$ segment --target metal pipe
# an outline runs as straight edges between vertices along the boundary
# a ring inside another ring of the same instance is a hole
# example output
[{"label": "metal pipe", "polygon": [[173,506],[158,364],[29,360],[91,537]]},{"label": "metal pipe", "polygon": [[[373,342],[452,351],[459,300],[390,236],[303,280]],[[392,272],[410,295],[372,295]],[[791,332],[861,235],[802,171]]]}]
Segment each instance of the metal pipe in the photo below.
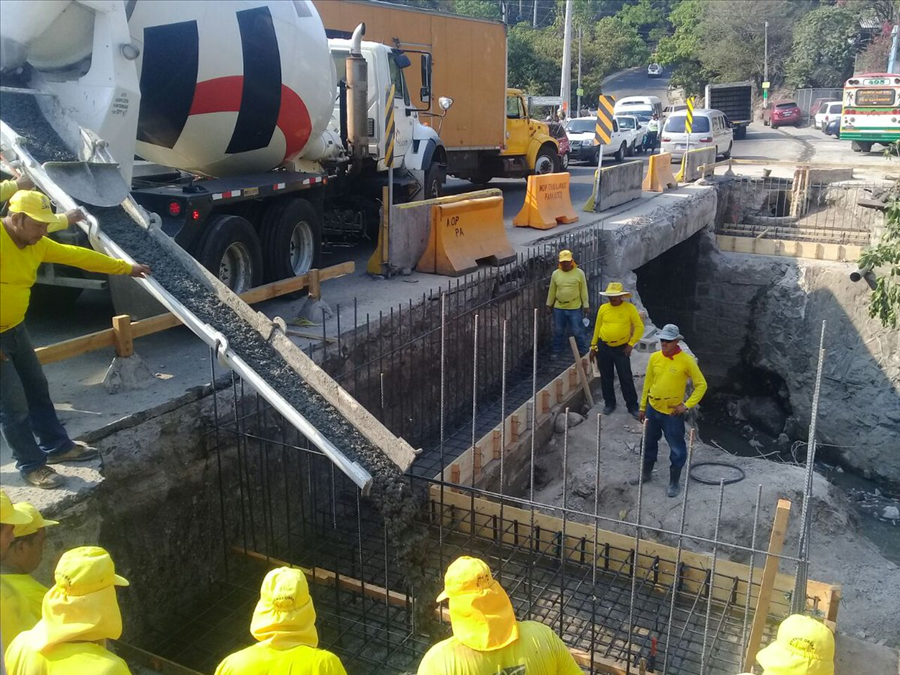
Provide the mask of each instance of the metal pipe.
[{"label": "metal pipe", "polygon": [[[364,495],[368,495],[373,479],[370,473],[358,463],[350,460],[227,345],[227,339],[215,328],[201,321],[152,277],[134,279],[168,310],[210,347],[214,348],[218,360],[232,369],[261,395],[316,446],[362,490]],[[88,219],[77,224],[87,235],[95,248],[135,265],[129,254],[103,232],[97,219],[84,207],[77,203],[51,180],[44,169],[21,144],[21,138],[4,123],[0,121],[0,136],[4,145],[14,151],[36,185],[65,211],[81,207]],[[130,196],[123,203],[123,208],[145,229],[150,230],[150,223],[144,212]]]},{"label": "metal pipe", "polygon": [[347,108],[348,140],[351,159],[351,169],[353,173],[361,172],[363,160],[368,154],[369,139],[368,134],[368,71],[365,58],[361,55],[361,42],[366,30],[365,23],[360,23],[352,34],[350,52],[346,62],[347,88]]}]

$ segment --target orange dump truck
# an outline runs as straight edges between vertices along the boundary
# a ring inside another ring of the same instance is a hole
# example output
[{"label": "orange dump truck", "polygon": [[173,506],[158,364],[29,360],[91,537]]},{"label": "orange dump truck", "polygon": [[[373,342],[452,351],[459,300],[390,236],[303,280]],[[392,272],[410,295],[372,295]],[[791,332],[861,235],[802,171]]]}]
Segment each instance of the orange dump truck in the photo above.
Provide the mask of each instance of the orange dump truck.
[{"label": "orange dump truck", "polygon": [[[331,37],[351,32],[360,22],[366,25],[365,39],[390,45],[407,53],[415,64],[414,54],[420,53],[421,68],[412,66],[404,73],[410,90],[404,93],[420,108],[426,125],[429,116],[434,127],[438,129],[448,154],[447,174],[483,184],[496,177],[525,177],[534,173],[550,173],[560,168],[558,145],[546,124],[529,118],[527,98],[523,92],[506,88],[507,58],[506,26],[502,23],[421,10],[369,0],[313,0]],[[430,71],[432,96],[421,97],[423,81]],[[444,114],[441,104],[452,98],[452,106]]]}]

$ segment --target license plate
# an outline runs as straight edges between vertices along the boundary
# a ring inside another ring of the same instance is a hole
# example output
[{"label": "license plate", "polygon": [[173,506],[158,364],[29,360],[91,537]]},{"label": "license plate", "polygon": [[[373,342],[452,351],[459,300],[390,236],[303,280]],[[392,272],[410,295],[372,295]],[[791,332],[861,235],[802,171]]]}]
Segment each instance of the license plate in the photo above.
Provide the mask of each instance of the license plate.
[{"label": "license plate", "polygon": [[675,149],[682,150],[686,148],[686,144],[676,144],[675,147]]}]

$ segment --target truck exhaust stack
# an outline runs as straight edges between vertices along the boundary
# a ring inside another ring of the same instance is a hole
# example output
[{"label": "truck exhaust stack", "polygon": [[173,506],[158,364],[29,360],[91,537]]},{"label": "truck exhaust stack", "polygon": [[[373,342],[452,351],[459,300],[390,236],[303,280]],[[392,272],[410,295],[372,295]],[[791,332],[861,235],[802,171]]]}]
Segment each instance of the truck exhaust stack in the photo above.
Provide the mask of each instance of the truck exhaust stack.
[{"label": "truck exhaust stack", "polygon": [[368,155],[368,73],[365,59],[361,52],[361,45],[362,39],[365,34],[365,24],[361,23],[357,27],[352,34],[350,54],[346,62],[348,118],[348,138],[350,147],[352,172],[357,173],[361,172],[363,159]]}]

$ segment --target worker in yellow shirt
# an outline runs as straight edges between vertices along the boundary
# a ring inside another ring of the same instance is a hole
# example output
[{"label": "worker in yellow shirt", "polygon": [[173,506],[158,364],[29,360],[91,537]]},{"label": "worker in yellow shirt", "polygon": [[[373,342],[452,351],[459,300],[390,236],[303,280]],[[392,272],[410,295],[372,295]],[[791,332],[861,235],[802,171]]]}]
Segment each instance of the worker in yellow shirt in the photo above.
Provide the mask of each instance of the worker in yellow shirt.
[{"label": "worker in yellow shirt", "polygon": [[263,581],[260,596],[251,621],[250,632],[258,643],[225,657],[217,668],[216,675],[346,675],[345,669],[336,655],[318,648],[318,636],[315,624],[316,615],[305,574],[300,569],[284,567],[269,571]]},{"label": "worker in yellow shirt", "polygon": [[86,248],[60,244],[45,236],[50,232],[65,228],[70,224],[84,219],[84,214],[78,209],[62,214],[54,214],[49,199],[38,191],[20,190],[9,199],[9,210],[0,227],[0,427],[16,461],[16,466],[26,483],[41,488],[55,488],[63,483],[62,477],[46,464],[93,459],[97,454],[96,450],[71,440],[57,416],[43,371],[23,322],[39,265],[44,262],[65,264],[93,272],[141,277],[151,272],[146,265],[132,265]]},{"label": "worker in yellow shirt", "polygon": [[644,325],[636,308],[631,302],[624,301],[631,296],[620,282],[611,282],[601,296],[608,298],[609,302],[600,306],[597,314],[591,346],[591,352],[596,360],[600,372],[602,393],[605,404],[603,414],[610,414],[616,409],[616,402],[614,386],[614,371],[618,372],[620,385],[627,410],[635,419],[639,419],[639,408],[630,361],[634,345],[643,337]]},{"label": "worker in yellow shirt", "polygon": [[9,675],[71,675],[75,674],[108,675],[130,675],[130,670],[125,662],[105,647],[106,640],[119,638],[122,632],[122,620],[115,590],[117,586],[129,586],[128,581],[115,573],[114,564],[108,552],[99,547],[87,546],[69,550],[62,555],[55,571],[55,584],[44,597],[41,620],[31,629],[23,632],[13,639],[6,653],[6,665]]},{"label": "worker in yellow shirt", "polygon": [[[8,495],[0,489],[0,564],[4,561],[11,545],[15,539],[15,527],[22,525],[27,525],[31,519],[27,514],[16,510]],[[0,674],[6,675],[4,651],[0,651]],[[0,643],[7,645],[2,635],[2,626],[0,626]],[[4,608],[0,607],[0,612]]]},{"label": "worker in yellow shirt", "polygon": [[554,675],[582,675],[582,671],[560,638],[549,626],[533,621],[517,622],[509,596],[492,576],[489,566],[483,560],[463,555],[451,563],[446,572],[444,590],[438,597],[438,602],[448,599],[450,620],[453,636],[436,644],[425,654],[418,669],[418,675],[476,675],[491,674]]},{"label": "worker in yellow shirt", "polygon": [[5,202],[9,200],[16,191],[23,190],[29,190],[33,188],[34,184],[28,177],[24,175],[14,180],[8,180],[0,181],[0,202]]},{"label": "worker in yellow shirt", "polygon": [[[658,334],[662,349],[652,354],[648,363],[640,407],[640,420],[646,424],[644,442],[644,461],[641,478],[632,480],[630,484],[638,484],[640,480],[647,481],[651,480],[653,468],[657,459],[659,438],[664,434],[670,449],[670,478],[667,497],[676,497],[680,490],[680,475],[687,458],[684,416],[687,410],[697,405],[707,391],[707,383],[694,358],[682,351],[678,343],[683,337],[675,324],[666,324]],[[688,379],[693,383],[693,391],[688,400],[684,400]]]},{"label": "worker in yellow shirt", "polygon": [[554,322],[552,350],[556,354],[562,352],[565,346],[567,328],[575,337],[580,353],[584,355],[588,347],[584,332],[583,318],[589,317],[589,305],[587,281],[584,272],[578,267],[570,250],[562,250],[558,255],[558,268],[552,274],[546,304],[548,313],[552,313]]},{"label": "worker in yellow shirt", "polygon": [[14,505],[15,510],[27,515],[32,521],[14,527],[15,539],[0,566],[0,627],[2,627],[2,647],[4,652],[13,638],[23,631],[31,629],[41,619],[42,601],[48,589],[30,575],[41,564],[46,536],[46,527],[57,525],[57,521],[44,518],[34,506],[26,502],[19,502]]}]

